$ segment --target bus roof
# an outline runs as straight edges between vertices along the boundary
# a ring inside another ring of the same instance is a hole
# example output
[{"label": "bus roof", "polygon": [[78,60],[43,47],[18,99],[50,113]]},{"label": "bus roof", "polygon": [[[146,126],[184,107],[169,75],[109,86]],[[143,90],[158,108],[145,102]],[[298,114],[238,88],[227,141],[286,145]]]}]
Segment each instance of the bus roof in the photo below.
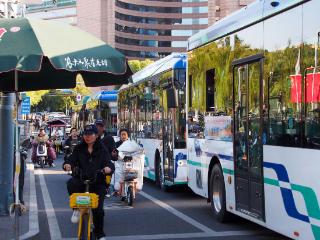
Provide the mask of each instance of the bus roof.
[{"label": "bus roof", "polygon": [[306,1],[307,0],[276,0],[272,1],[268,0],[256,0],[256,1],[241,9],[220,20],[208,28],[203,30],[192,36],[188,40],[188,51],[196,48],[210,42],[241,29],[260,21],[284,10],[295,6]]},{"label": "bus roof", "polygon": [[186,68],[186,54],[184,53],[173,53],[169,55],[147,66],[143,69],[132,75],[132,80],[133,84],[134,84],[140,81],[150,78],[168,70],[178,68]]}]

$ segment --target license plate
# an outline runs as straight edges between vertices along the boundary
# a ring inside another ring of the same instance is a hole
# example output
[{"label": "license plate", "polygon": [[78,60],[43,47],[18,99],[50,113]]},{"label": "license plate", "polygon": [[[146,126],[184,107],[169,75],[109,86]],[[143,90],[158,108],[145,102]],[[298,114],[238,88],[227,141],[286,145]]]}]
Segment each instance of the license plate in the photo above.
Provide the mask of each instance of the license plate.
[{"label": "license plate", "polygon": [[77,196],[76,199],[76,204],[79,205],[89,205],[90,203],[90,196]]}]

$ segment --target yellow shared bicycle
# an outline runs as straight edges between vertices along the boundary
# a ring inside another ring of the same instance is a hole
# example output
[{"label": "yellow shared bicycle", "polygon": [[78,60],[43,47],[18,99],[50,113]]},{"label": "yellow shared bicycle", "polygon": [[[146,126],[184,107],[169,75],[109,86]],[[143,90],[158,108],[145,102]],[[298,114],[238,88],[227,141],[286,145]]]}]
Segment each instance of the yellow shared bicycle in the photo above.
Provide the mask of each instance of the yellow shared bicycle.
[{"label": "yellow shared bicycle", "polygon": [[91,240],[95,239],[95,238],[92,233],[93,220],[92,219],[92,209],[94,209],[98,207],[99,197],[98,195],[94,193],[90,193],[89,190],[90,180],[86,180],[84,181],[85,187],[85,193],[73,193],[70,197],[70,207],[73,209],[78,209],[80,212],[80,216],[78,226],[78,235],[77,235],[79,240]]}]

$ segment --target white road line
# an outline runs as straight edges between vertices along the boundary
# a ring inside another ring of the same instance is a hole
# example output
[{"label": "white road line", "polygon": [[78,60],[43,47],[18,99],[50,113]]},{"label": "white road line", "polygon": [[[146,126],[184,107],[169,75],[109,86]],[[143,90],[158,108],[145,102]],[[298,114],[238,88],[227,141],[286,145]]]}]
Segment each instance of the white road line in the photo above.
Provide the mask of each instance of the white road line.
[{"label": "white road line", "polygon": [[[164,234],[144,235],[138,235],[118,236],[114,236],[106,237],[106,240],[148,240],[167,239],[186,239],[191,238],[189,239],[201,238],[205,238],[212,237],[210,238],[218,237],[235,236],[252,235],[252,230],[251,232],[243,231],[231,231],[229,232],[223,232],[207,233],[203,232],[195,233],[186,233],[168,234]],[[61,240],[78,240],[75,238],[65,238]]]},{"label": "white road line", "polygon": [[51,240],[61,240],[62,238],[60,230],[53,206],[46,183],[44,178],[43,173],[41,169],[37,170],[37,172],[39,177],[42,194],[44,202],[45,209],[47,216],[48,221],[49,229]]},{"label": "white road line", "polygon": [[252,231],[248,230],[234,231],[215,231],[207,227],[179,211],[165,203],[146,193],[142,191],[139,194],[155,203],[183,220],[188,223],[201,230],[206,234],[207,234],[213,237],[214,236],[225,236],[246,235],[254,235],[260,233],[262,233],[262,231]]},{"label": "white road line", "polygon": [[27,170],[28,168],[30,174],[29,176],[30,180],[29,182],[30,186],[29,191],[30,191],[29,200],[29,231],[26,233],[20,236],[19,239],[24,240],[32,237],[39,233],[39,229],[38,210],[36,192],[35,182],[34,169],[34,165],[29,163],[28,165],[27,163]]},{"label": "white road line", "polygon": [[165,209],[171,213],[175,215],[183,220],[188,223],[192,225],[197,228],[206,233],[214,233],[215,231],[209,228],[193,219],[179,211],[165,203],[146,193],[142,191],[139,194],[146,198]]},{"label": "white road line", "polygon": [[[177,239],[188,238],[192,239],[197,238],[216,237],[237,236],[252,235],[264,233],[261,231],[252,231],[248,230],[234,231],[215,231],[207,227],[177,210],[165,203],[146,193],[142,191],[139,194],[153,202],[188,223],[201,230],[203,232],[189,233],[165,234],[141,235],[114,236],[105,237],[108,240],[136,240],[171,239]],[[65,238],[62,240],[76,240],[76,238]]]}]

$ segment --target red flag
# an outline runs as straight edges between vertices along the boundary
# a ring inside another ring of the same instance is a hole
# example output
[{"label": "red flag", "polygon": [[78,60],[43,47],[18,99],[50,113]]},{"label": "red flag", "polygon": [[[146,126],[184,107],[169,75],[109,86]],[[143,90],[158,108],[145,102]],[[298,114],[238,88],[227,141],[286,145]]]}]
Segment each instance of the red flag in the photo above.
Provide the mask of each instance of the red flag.
[{"label": "red flag", "polygon": [[320,102],[320,73],[311,73],[306,75],[306,86],[307,90],[306,95],[306,102]]},{"label": "red flag", "polygon": [[295,75],[290,75],[291,83],[291,102],[296,103],[301,103],[301,75],[299,74]]}]

